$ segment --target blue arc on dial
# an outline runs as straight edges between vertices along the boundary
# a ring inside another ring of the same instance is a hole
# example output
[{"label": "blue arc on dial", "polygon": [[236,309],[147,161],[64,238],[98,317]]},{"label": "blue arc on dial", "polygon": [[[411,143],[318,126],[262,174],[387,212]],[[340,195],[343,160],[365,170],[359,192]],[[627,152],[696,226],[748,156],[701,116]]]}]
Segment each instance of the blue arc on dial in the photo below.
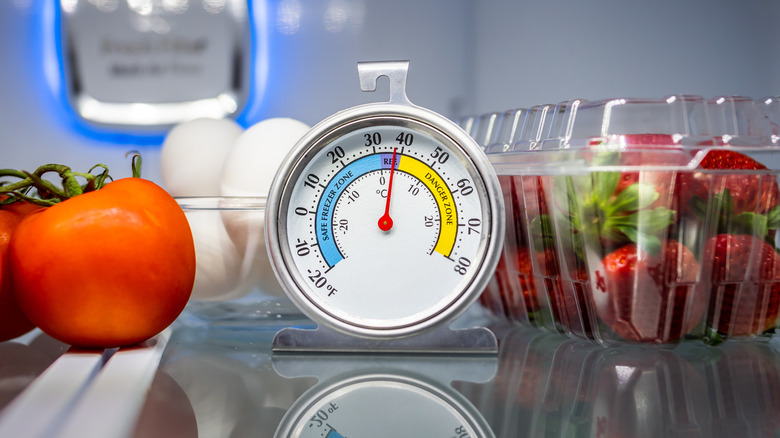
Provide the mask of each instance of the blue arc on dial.
[{"label": "blue arc on dial", "polygon": [[[324,190],[321,200],[317,207],[315,221],[317,233],[317,240],[327,264],[333,266],[344,258],[337,246],[334,239],[332,226],[333,210],[338,199],[349,184],[360,176],[370,172],[382,169],[389,169],[393,154],[373,154],[359,159],[340,170],[330,181]],[[396,169],[400,160],[396,159]]]}]

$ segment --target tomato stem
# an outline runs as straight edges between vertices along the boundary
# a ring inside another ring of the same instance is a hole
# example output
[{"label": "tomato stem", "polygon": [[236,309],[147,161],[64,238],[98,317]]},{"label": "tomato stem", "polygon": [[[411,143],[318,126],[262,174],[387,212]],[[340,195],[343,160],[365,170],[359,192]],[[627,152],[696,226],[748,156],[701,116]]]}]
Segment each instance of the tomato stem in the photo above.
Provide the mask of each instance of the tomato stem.
[{"label": "tomato stem", "polygon": [[112,180],[108,172],[108,167],[103,164],[97,164],[91,168],[88,173],[91,174],[95,169],[100,168],[104,171],[94,177],[94,182],[95,185],[94,190],[100,189],[106,184],[106,180]]},{"label": "tomato stem", "polygon": [[57,198],[61,200],[67,199],[68,195],[48,181],[45,180],[40,176],[35,173],[29,173],[25,172],[30,180],[32,181],[31,185],[37,189],[40,197],[46,199]]},{"label": "tomato stem", "polygon": [[134,150],[127,152],[125,156],[127,157],[132,155],[131,167],[132,171],[132,176],[138,178],[142,177],[141,176],[142,160],[140,152]]},{"label": "tomato stem", "polygon": [[[112,179],[108,172],[107,166],[100,164],[95,165],[87,172],[75,172],[68,166],[57,164],[46,164],[38,167],[34,172],[21,171],[10,169],[0,169],[0,194],[8,196],[2,203],[9,203],[21,200],[44,206],[49,206],[70,198],[87,192],[101,189],[106,183]],[[52,182],[43,177],[50,173],[56,173],[61,181],[62,189]],[[3,177],[15,178],[19,181],[10,182],[2,181]],[[37,197],[30,196],[29,194],[34,188],[37,192]],[[97,174],[92,174],[96,169],[103,170]],[[84,180],[84,184],[80,184],[80,180]]]}]

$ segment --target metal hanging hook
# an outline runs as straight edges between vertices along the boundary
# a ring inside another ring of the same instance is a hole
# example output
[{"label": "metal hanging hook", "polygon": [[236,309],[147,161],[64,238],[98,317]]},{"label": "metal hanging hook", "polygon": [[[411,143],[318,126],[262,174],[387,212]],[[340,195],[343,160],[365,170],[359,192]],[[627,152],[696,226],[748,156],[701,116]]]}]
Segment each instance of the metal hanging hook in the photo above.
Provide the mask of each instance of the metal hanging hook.
[{"label": "metal hanging hook", "polygon": [[390,96],[389,103],[397,104],[412,105],[406,94],[406,86],[409,64],[409,60],[405,61],[360,62],[358,62],[358,70],[361,90],[365,92],[372,92],[376,90],[378,77],[384,76],[388,78],[390,82]]}]

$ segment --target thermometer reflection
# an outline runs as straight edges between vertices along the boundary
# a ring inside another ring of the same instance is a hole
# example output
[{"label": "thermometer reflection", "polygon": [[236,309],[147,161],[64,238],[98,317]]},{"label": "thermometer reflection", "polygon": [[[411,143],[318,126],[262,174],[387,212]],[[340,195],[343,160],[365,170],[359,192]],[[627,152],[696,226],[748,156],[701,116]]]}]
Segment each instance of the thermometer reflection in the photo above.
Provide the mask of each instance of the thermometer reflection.
[{"label": "thermometer reflection", "polygon": [[418,436],[470,438],[494,436],[480,414],[469,401],[451,387],[450,382],[455,379],[489,379],[495,371],[495,359],[453,360],[397,359],[382,359],[316,356],[318,358],[304,358],[274,357],[274,365],[279,373],[286,376],[309,374],[309,369],[319,374],[320,382],[300,397],[288,411],[276,432],[276,437],[327,438],[395,438],[401,436]]}]

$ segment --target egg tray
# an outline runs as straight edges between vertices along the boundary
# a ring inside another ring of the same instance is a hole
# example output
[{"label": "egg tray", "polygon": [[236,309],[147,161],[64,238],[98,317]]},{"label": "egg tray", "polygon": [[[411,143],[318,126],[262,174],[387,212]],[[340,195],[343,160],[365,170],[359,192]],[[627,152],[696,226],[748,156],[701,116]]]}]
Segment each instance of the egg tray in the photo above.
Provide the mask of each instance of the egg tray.
[{"label": "egg tray", "polygon": [[482,305],[498,317],[606,345],[637,344],[672,345],[690,337],[713,345],[729,339],[769,339],[780,326],[780,258],[775,230],[780,226],[780,196],[778,192],[780,103],[778,98],[721,97],[708,100],[700,96],[680,95],[654,99],[571,100],[555,104],[488,114],[457,121],[484,148],[499,177],[506,207],[506,239],[503,254],[491,283],[480,298]]}]

